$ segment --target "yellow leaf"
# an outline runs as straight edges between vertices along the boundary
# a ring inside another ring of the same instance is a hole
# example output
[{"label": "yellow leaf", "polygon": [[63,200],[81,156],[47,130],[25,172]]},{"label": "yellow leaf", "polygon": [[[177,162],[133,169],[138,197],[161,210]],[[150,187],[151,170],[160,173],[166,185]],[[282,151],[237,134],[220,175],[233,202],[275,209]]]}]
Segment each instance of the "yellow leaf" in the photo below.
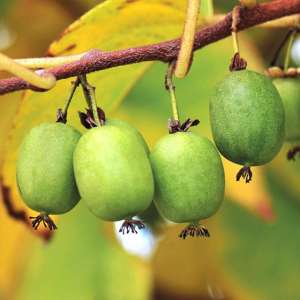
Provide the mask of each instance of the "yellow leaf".
[{"label": "yellow leaf", "polygon": [[[0,298],[5,297],[2,299],[12,299],[12,297],[17,285],[16,279],[20,273],[23,267],[27,257],[30,246],[30,235],[28,230],[20,223],[16,223],[7,213],[1,205],[0,214],[1,223],[0,230],[0,234],[2,238],[1,245],[0,266],[1,264],[0,273],[0,288],[1,294]],[[4,202],[0,191],[0,203]],[[22,251],[19,251],[21,247]]]}]

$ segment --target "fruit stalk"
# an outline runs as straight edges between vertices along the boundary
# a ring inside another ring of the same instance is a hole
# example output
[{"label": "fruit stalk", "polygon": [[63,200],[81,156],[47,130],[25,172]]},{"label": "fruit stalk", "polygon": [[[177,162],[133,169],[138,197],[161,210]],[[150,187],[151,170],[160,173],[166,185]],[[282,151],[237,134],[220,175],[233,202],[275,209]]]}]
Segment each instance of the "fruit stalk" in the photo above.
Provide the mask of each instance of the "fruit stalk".
[{"label": "fruit stalk", "polygon": [[73,97],[76,90],[80,83],[80,81],[77,77],[76,81],[72,82],[72,86],[70,94],[68,99],[64,107],[63,112],[65,116],[67,116],[67,112]]},{"label": "fruit stalk", "polygon": [[239,49],[238,34],[238,25],[241,21],[240,16],[240,6],[235,6],[232,12],[232,26],[231,24],[232,36],[233,44],[234,54],[231,60],[231,65],[230,63],[229,69],[232,73],[232,71],[237,71],[246,69],[247,65],[247,62],[240,55]]},{"label": "fruit stalk", "polygon": [[80,79],[78,77],[73,83],[72,81],[72,85],[69,97],[68,98],[63,109],[61,109],[59,108],[57,112],[57,122],[66,123],[67,123],[67,117],[68,109],[70,105],[73,98],[75,92],[80,83]]},{"label": "fruit stalk", "polygon": [[88,105],[91,110],[93,114],[93,117],[95,121],[97,126],[100,127],[101,125],[101,124],[97,110],[97,106],[95,94],[95,88],[88,83],[86,75],[85,74],[79,76],[81,84],[83,89],[84,95]]},{"label": "fruit stalk", "polygon": [[172,111],[173,116],[173,120],[179,122],[179,115],[177,106],[177,102],[175,94],[175,86],[173,83],[173,79],[172,81],[174,71],[175,63],[173,62],[174,63],[170,63],[170,64],[167,71],[165,79],[165,86],[167,90],[168,90],[170,94]]}]

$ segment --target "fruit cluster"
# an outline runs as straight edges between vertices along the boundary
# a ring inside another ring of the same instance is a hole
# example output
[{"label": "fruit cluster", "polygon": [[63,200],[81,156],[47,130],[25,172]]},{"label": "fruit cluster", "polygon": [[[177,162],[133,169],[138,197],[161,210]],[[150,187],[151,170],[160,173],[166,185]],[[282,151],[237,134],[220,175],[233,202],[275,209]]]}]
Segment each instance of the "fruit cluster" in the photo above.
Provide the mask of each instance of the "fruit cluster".
[{"label": "fruit cluster", "polygon": [[98,109],[101,126],[96,125],[91,110],[80,114],[81,121],[87,127],[92,127],[82,136],[77,130],[63,122],[41,124],[30,131],[22,143],[17,164],[17,183],[23,199],[30,208],[40,212],[38,217],[33,218],[32,225],[36,230],[41,222],[51,230],[57,229],[49,214],[62,214],[72,209],[81,199],[95,216],[107,221],[125,220],[119,231],[123,233],[137,233],[137,229],[145,228],[141,220],[132,218],[147,209],[153,201],[161,215],[172,222],[189,224],[179,235],[184,239],[188,236],[209,236],[209,231],[198,222],[211,216],[219,209],[223,200],[225,183],[223,167],[219,152],[229,160],[242,165],[236,179],[244,178],[246,182],[250,182],[252,175],[251,167],[265,164],[272,160],[279,151],[284,141],[294,141],[300,139],[300,85],[299,79],[276,79],[273,84],[271,79],[253,71],[243,70],[230,73],[216,88],[210,103],[210,118],[213,136],[216,146],[206,138],[189,131],[190,127],[197,125],[199,121],[188,120],[182,124],[177,120],[169,123],[170,134],[163,137],[150,152],[142,135],[131,124],[118,120],[106,119],[103,111]]},{"label": "fruit cluster", "polygon": [[[180,132],[164,137],[150,154],[147,144],[141,134],[133,127],[125,122],[117,120],[106,120],[104,125],[100,127],[94,127],[82,136],[78,131],[68,125],[60,123],[44,123],[32,129],[23,141],[20,151],[17,166],[17,179],[19,190],[26,204],[31,208],[40,212],[39,216],[33,220],[33,227],[37,228],[42,221],[50,229],[57,229],[49,214],[61,214],[70,210],[76,205],[81,197],[92,213],[103,220],[110,221],[125,220],[120,232],[137,232],[136,227],[140,229],[144,227],[141,221],[132,218],[136,215],[146,210],[150,205],[154,197],[154,190],[156,190],[155,203],[165,217],[174,222],[196,222],[213,214],[220,205],[223,198],[224,188],[224,174],[221,160],[214,146],[205,138],[200,137],[192,133]],[[208,234],[201,227],[197,235]]]}]

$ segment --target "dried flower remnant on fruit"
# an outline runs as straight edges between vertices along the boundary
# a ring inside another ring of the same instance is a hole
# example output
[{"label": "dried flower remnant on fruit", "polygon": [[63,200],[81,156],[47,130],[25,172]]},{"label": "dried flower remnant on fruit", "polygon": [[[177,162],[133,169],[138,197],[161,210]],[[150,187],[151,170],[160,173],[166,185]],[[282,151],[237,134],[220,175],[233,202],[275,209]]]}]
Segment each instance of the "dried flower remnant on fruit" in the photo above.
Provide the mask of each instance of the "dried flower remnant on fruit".
[{"label": "dried flower remnant on fruit", "polygon": [[180,238],[185,239],[189,236],[194,237],[210,237],[210,234],[206,227],[203,226],[203,225],[196,223],[192,223],[190,224],[182,230],[179,236]]},{"label": "dried flower remnant on fruit", "polygon": [[[85,128],[90,129],[97,126],[96,122],[94,118],[93,113],[91,109],[86,109],[86,113],[82,112],[78,112],[81,123]],[[97,114],[98,114],[101,125],[104,125],[106,120],[105,112],[101,109],[102,108],[97,107]]]},{"label": "dried flower remnant on fruit", "polygon": [[249,183],[252,179],[252,175],[253,175],[251,170],[249,166],[243,166],[239,171],[236,176],[236,181],[239,181],[241,177],[245,180],[246,183]]},{"label": "dried flower remnant on fruit", "polygon": [[300,155],[300,145],[298,145],[294,147],[288,151],[287,156],[287,158],[290,162],[291,160],[295,161],[296,159],[297,154]]},{"label": "dried flower remnant on fruit", "polygon": [[50,231],[58,229],[54,222],[47,214],[43,213],[42,213],[35,217],[32,217],[31,215],[30,219],[32,219],[32,227],[36,230],[37,230],[41,222],[43,223],[44,227],[49,229]]},{"label": "dried flower remnant on fruit", "polygon": [[243,70],[247,68],[247,61],[242,58],[239,53],[235,53],[231,61],[231,63],[229,67],[229,69],[231,72],[234,71],[238,71]]},{"label": "dried flower remnant on fruit", "polygon": [[191,127],[196,126],[201,123],[200,122],[198,119],[193,120],[189,118],[185,121],[185,122],[181,124],[179,120],[174,120],[170,119],[168,122],[168,129],[170,134],[178,132],[187,132]]},{"label": "dried flower remnant on fruit", "polygon": [[62,123],[66,124],[67,122],[67,116],[60,107],[57,111],[56,116],[56,122],[61,123]]},{"label": "dried flower remnant on fruit", "polygon": [[137,229],[140,230],[145,228],[145,226],[143,222],[139,220],[129,219],[125,219],[119,230],[120,233],[125,234],[125,233],[127,234],[131,232],[136,234],[138,233]]}]

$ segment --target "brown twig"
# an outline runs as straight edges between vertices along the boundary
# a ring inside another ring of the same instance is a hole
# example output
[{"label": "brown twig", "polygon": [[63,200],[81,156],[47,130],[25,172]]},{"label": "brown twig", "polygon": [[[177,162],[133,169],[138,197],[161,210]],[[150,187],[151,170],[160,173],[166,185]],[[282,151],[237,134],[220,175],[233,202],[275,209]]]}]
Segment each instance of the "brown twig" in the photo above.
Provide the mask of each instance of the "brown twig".
[{"label": "brown twig", "polygon": [[[148,61],[159,61],[168,63],[177,58],[178,53],[180,46],[180,39],[176,39],[160,43],[133,48],[108,52],[96,50],[91,50],[82,58],[78,61],[52,68],[46,70],[51,73],[59,80],[92,72],[119,66]],[[272,20],[292,14],[300,13],[300,0],[276,0],[274,1],[265,3],[258,5],[251,9],[240,9],[240,17],[239,30],[243,30],[250,27]],[[215,24],[198,31],[195,37],[195,41],[193,50],[199,49],[207,45],[227,37],[231,34],[232,14],[228,13],[222,20]],[[8,79],[0,80],[0,94],[3,94],[19,90],[30,89],[39,90],[18,78],[14,77]]]}]

